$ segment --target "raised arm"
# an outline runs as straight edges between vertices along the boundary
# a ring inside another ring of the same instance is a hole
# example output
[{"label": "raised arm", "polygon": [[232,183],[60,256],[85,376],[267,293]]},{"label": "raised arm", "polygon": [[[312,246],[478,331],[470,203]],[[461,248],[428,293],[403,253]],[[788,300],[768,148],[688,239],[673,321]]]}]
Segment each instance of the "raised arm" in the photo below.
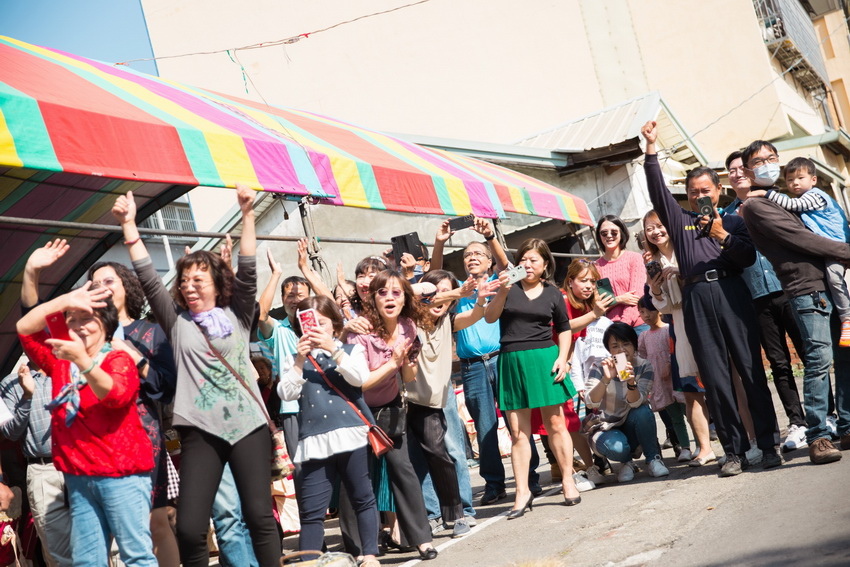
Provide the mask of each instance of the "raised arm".
[{"label": "raised arm", "polygon": [[256,238],[255,213],[253,208],[256,192],[243,184],[237,182],[236,187],[237,199],[242,215],[242,230],[240,238],[240,256],[252,256],[256,255]]},{"label": "raised arm", "polygon": [[453,331],[456,332],[462,330],[471,326],[484,317],[487,305],[487,298],[494,296],[501,285],[497,279],[480,285],[477,291],[477,295],[476,302],[472,309],[459,313],[454,317],[453,324]]},{"label": "raised arm", "polygon": [[297,244],[298,248],[298,266],[304,277],[308,282],[315,295],[320,296],[324,296],[335,302],[335,298],[333,292],[329,289],[320,276],[309,264],[308,259],[308,244],[307,239],[300,239]]},{"label": "raised arm", "polygon": [[446,242],[453,234],[449,227],[449,220],[447,219],[440,224],[435,237],[435,242],[432,250],[429,268],[429,271],[438,270],[443,268],[444,247]]},{"label": "raised arm", "polygon": [[499,240],[495,237],[495,233],[492,226],[487,220],[475,217],[473,229],[484,237],[487,244],[490,249],[494,262],[494,270],[499,272],[508,268],[509,260],[506,253]]},{"label": "raised arm", "polygon": [[783,194],[773,188],[766,192],[766,197],[784,209],[790,212],[797,213],[826,209],[827,201],[822,196],[815,192],[809,191],[797,198],[793,198]]},{"label": "raised arm", "polygon": [[271,273],[269,281],[260,296],[259,301],[259,330],[262,338],[266,339],[271,338],[275,323],[269,316],[275,293],[278,288],[282,275],[281,265],[275,260],[270,249],[267,249],[267,257]]},{"label": "raised arm", "polygon": [[42,270],[51,266],[63,256],[68,251],[70,247],[65,239],[56,239],[33,251],[27,261],[23,275],[21,293],[21,302],[23,307],[28,308],[32,307],[37,304],[39,299],[38,295],[39,275]]},{"label": "raised arm", "polygon": [[497,321],[502,314],[506,300],[512,284],[508,282],[507,274],[503,274],[499,276],[500,288],[487,305],[485,312],[485,321],[488,323],[493,323]]},{"label": "raised arm", "polygon": [[646,141],[646,152],[644,168],[647,181],[647,187],[653,207],[656,211],[662,223],[667,229],[668,234],[679,234],[683,229],[682,210],[675,198],[668,189],[658,162],[656,147],[657,133],[657,123],[649,120],[641,129],[641,133]]}]

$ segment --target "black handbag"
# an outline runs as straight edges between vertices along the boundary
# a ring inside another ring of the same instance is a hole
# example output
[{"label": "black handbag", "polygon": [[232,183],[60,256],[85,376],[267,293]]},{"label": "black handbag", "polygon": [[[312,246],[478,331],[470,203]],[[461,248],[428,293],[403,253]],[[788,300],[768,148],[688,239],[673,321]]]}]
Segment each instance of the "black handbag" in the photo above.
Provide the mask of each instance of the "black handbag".
[{"label": "black handbag", "polygon": [[407,428],[407,393],[403,379],[399,375],[400,405],[389,405],[378,408],[372,408],[376,424],[391,437],[399,437],[405,435]]}]

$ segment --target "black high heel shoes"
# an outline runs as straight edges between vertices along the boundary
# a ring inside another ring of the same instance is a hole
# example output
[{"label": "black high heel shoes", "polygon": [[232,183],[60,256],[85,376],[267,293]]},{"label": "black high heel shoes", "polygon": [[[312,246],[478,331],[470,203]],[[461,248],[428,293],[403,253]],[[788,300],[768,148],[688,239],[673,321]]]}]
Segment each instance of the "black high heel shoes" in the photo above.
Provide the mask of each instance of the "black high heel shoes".
[{"label": "black high heel shoes", "polygon": [[528,499],[524,505],[519,509],[513,509],[508,513],[507,518],[509,520],[516,519],[522,517],[527,509],[530,511],[533,509],[533,503],[534,497],[531,493]]}]

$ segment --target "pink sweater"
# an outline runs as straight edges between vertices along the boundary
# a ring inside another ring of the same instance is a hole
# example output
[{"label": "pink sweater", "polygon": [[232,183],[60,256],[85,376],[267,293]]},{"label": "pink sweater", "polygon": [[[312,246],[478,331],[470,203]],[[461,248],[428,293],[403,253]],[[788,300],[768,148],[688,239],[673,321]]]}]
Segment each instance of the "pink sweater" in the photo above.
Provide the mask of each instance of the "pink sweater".
[{"label": "pink sweater", "polygon": [[[630,291],[643,296],[646,274],[643,259],[640,254],[630,251],[624,251],[617,259],[609,262],[602,257],[595,263],[603,278],[609,278],[615,295],[618,296]],[[606,317],[613,321],[621,321],[633,327],[644,324],[639,315],[637,306],[630,306],[619,304],[606,313]]]}]

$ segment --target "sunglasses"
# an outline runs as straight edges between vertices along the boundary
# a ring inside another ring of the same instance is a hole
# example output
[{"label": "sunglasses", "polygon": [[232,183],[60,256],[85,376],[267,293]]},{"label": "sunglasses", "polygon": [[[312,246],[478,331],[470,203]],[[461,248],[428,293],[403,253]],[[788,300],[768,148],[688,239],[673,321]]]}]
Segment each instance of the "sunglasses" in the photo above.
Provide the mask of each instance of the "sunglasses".
[{"label": "sunglasses", "polygon": [[386,288],[382,288],[377,291],[377,295],[381,297],[386,297],[391,294],[393,298],[400,298],[403,294],[403,290],[397,289],[390,290]]}]

